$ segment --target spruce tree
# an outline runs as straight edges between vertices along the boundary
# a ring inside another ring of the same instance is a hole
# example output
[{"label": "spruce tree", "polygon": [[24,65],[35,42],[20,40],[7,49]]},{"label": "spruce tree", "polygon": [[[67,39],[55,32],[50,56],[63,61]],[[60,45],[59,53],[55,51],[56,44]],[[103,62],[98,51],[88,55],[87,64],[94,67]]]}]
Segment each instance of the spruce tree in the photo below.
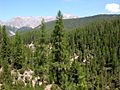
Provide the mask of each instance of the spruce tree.
[{"label": "spruce tree", "polygon": [[16,32],[14,44],[13,51],[14,49],[13,54],[14,52],[13,57],[12,65],[13,63],[13,68],[17,69],[21,69],[23,65],[23,61],[25,61],[24,58],[25,60],[24,55],[23,48],[22,41],[18,32]]},{"label": "spruce tree", "polygon": [[42,19],[40,27],[40,31],[39,36],[36,47],[35,56],[35,66],[36,74],[39,75],[40,75],[40,77],[44,79],[44,76],[42,75],[47,75],[47,70],[48,72],[47,67],[47,56],[46,51],[47,53],[47,49],[46,46],[47,48],[46,43],[45,30],[46,29],[45,26],[46,28],[45,24],[44,19]]},{"label": "spruce tree", "polygon": [[11,56],[10,52],[11,54],[9,44],[9,39],[7,35],[5,26],[3,26],[2,29],[2,36],[1,49],[1,60],[3,61],[1,61],[3,68],[3,73],[1,77],[3,81],[6,85],[11,83],[10,73],[9,66],[9,62],[11,61],[11,57],[10,54]]},{"label": "spruce tree", "polygon": [[61,12],[62,11],[59,11],[57,16],[56,19],[55,29],[53,30],[52,41],[52,59],[51,63],[52,62],[50,66],[50,76],[53,82],[59,86],[64,90],[66,88],[65,85],[67,79],[65,78],[67,78],[66,71],[67,68],[66,68],[68,61],[67,63],[68,59],[67,56],[68,56],[67,54],[65,38],[64,33],[64,27],[63,20],[63,16]]},{"label": "spruce tree", "polygon": [[86,90],[87,89],[87,85],[85,79],[85,75],[82,65],[77,61],[79,60],[77,60],[73,62],[70,68],[70,73],[69,73],[71,85],[72,86],[70,90]]},{"label": "spruce tree", "polygon": [[2,27],[0,25],[0,65],[1,63],[1,52],[2,40]]}]

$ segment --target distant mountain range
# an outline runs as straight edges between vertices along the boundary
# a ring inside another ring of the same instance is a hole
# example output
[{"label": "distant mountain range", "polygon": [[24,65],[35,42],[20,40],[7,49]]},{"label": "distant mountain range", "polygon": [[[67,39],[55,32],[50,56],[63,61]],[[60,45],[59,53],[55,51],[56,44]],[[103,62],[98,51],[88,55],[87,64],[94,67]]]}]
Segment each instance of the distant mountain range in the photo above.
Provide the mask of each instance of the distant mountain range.
[{"label": "distant mountain range", "polygon": [[[2,25],[5,25],[17,28],[19,29],[23,27],[29,27],[34,28],[38,26],[39,25],[40,25],[42,19],[44,18],[45,22],[47,22],[55,20],[57,18],[54,16],[40,16],[32,17],[34,16],[27,17],[17,16],[19,17],[15,17],[9,20],[5,21],[0,21],[1,26]],[[68,14],[63,14],[63,18],[66,19],[79,18],[79,17],[74,15]]]},{"label": "distant mountain range", "polygon": [[[55,22],[56,17],[54,16],[47,16],[41,17],[37,16],[39,17],[16,17],[4,22],[2,21],[0,21],[1,26],[2,25],[6,25],[7,32],[8,32],[10,36],[15,35],[15,32],[18,31],[25,31],[33,29],[35,30],[39,29],[42,18],[46,19],[45,20],[47,29],[52,30],[53,30]],[[116,14],[112,15],[98,15],[87,17],[80,18],[80,17],[68,14],[64,14],[63,17],[64,15],[64,25],[66,30],[70,30],[78,28],[91,22],[93,22],[97,20],[101,20],[105,19],[106,20],[114,18],[120,18],[120,15],[117,14],[116,16]]]},{"label": "distant mountain range", "polygon": [[[54,21],[56,18],[56,16],[31,16],[27,17],[19,16],[17,17],[15,17],[11,19],[6,21],[1,21],[0,19],[0,25],[6,25],[7,32],[8,32],[10,36],[14,35],[15,32],[18,31],[30,30],[33,29],[41,24],[41,19],[42,21],[43,17],[46,23],[52,21]],[[77,16],[69,14],[63,14],[63,18],[66,19],[72,19],[79,18],[79,16]]]}]

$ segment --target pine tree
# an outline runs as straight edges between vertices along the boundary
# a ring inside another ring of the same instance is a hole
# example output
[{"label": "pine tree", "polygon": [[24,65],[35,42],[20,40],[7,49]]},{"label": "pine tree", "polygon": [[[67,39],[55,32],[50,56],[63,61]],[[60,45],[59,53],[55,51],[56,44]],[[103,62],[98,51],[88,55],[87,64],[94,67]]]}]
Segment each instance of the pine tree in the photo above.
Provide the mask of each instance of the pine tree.
[{"label": "pine tree", "polygon": [[45,40],[46,42],[45,37],[45,30],[46,28],[44,19],[42,19],[41,24],[41,29],[40,27],[41,32],[40,43],[45,44]]},{"label": "pine tree", "polygon": [[[0,54],[1,52],[1,48],[2,44],[2,27],[0,25]],[[1,61],[1,54],[0,55],[0,66],[2,62]]]},{"label": "pine tree", "polygon": [[70,73],[69,73],[71,85],[72,86],[70,90],[86,90],[87,89],[87,85],[85,79],[85,73],[81,64],[79,64],[81,63],[77,61],[79,60],[75,60],[72,64],[70,68]]},{"label": "pine tree", "polygon": [[58,17],[57,15],[56,20],[57,18],[55,28],[53,31],[53,36],[52,34],[53,41],[52,39],[53,51],[53,60],[56,62],[66,63],[67,57],[66,59],[67,55],[68,54],[64,54],[67,52],[66,48],[67,50],[66,45],[67,42],[65,40],[65,34],[63,20],[62,19],[63,17],[60,10],[58,13]]},{"label": "pine tree", "polygon": [[39,38],[37,42],[38,42],[36,46],[35,59],[35,66],[36,74],[42,76],[40,77],[44,79],[44,76],[42,75],[48,75],[47,72],[48,72],[47,68],[48,70],[47,65],[47,53],[46,55],[47,51],[47,50],[46,46],[47,47],[46,43],[45,30],[46,29],[45,26],[46,28],[45,23],[43,18],[41,22],[40,29]]},{"label": "pine tree", "polygon": [[67,78],[66,71],[67,68],[66,68],[68,61],[67,63],[68,59],[67,57],[68,55],[67,56],[66,44],[64,44],[68,42],[65,42],[64,30],[63,19],[63,14],[62,16],[61,11],[59,11],[57,17],[56,16],[57,21],[56,19],[55,29],[53,30],[52,41],[52,48],[53,46],[52,51],[52,62],[51,60],[52,64],[50,66],[50,76],[53,82],[59,86],[64,90],[66,88],[65,85],[67,79],[65,78]]},{"label": "pine tree", "polygon": [[10,55],[11,51],[10,53],[9,42],[9,38],[7,36],[6,29],[4,25],[2,28],[2,36],[1,49],[1,60],[3,61],[1,61],[3,68],[4,72],[3,70],[3,76],[1,76],[3,81],[6,85],[11,83],[10,73],[9,66],[10,63],[9,63],[11,60],[11,55],[10,57],[11,53]]},{"label": "pine tree", "polygon": [[21,69],[23,65],[23,61],[25,61],[24,58],[25,60],[24,55],[23,48],[22,41],[20,37],[18,32],[16,32],[14,44],[13,51],[14,49],[13,54],[14,52],[13,56],[13,60],[12,63],[14,68],[17,69]]}]

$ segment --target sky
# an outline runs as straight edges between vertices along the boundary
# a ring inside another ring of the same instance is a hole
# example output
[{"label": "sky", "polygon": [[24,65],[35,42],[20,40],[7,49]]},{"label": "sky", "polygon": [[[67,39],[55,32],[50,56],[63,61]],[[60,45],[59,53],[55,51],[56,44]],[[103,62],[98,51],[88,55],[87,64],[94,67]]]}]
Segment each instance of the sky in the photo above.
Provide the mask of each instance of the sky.
[{"label": "sky", "polygon": [[70,14],[82,17],[95,15],[100,14],[120,14],[120,0],[0,0],[0,20],[8,20],[14,17],[19,16],[55,16],[59,9],[61,12],[66,14]]}]

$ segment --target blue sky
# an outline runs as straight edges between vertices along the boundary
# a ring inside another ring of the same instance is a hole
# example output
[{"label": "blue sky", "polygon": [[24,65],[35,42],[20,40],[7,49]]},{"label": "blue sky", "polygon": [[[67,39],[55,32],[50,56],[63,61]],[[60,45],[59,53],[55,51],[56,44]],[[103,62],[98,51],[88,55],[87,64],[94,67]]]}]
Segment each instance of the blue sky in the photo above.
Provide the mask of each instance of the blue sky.
[{"label": "blue sky", "polygon": [[64,13],[71,14],[81,16],[79,17],[88,16],[99,14],[107,14],[109,13],[120,14],[120,0],[0,0],[0,20],[7,20],[13,17],[18,16],[55,16],[59,9],[60,10]]}]

